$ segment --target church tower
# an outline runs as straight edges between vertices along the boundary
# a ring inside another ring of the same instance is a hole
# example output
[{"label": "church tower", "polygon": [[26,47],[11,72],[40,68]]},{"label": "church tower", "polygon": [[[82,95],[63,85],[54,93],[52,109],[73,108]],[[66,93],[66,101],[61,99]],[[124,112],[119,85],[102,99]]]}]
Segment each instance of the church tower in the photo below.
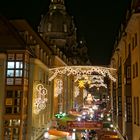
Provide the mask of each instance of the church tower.
[{"label": "church tower", "polygon": [[59,48],[64,52],[67,52],[67,50],[72,49],[75,47],[76,47],[76,28],[74,24],[73,18],[66,12],[66,8],[65,5],[64,0],[51,0],[48,13],[44,16],[42,17],[38,30],[39,33],[47,44],[53,47],[54,46],[58,47]]}]

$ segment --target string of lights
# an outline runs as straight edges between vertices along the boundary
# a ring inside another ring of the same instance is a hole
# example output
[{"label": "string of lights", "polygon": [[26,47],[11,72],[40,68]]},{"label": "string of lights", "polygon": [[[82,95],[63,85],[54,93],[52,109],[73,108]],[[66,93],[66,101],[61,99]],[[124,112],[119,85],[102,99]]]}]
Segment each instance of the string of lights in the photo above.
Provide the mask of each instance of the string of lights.
[{"label": "string of lights", "polygon": [[94,75],[94,73],[96,73],[104,77],[107,76],[113,81],[116,81],[116,79],[114,75],[116,75],[113,73],[117,71],[116,70],[112,68],[105,67],[93,66],[64,66],[66,67],[61,67],[53,68],[49,69],[52,74],[49,79],[49,81],[51,81],[58,75],[64,75],[64,74],[68,76],[71,75],[73,75],[79,78],[81,77],[81,79],[83,75]]}]

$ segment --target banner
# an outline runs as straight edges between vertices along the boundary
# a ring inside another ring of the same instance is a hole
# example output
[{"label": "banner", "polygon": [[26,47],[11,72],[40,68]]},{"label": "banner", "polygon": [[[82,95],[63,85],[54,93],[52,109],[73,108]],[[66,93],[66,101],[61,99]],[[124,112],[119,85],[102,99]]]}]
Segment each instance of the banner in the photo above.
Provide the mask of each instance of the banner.
[{"label": "banner", "polygon": [[78,129],[76,130],[80,129],[78,130],[85,129],[91,129],[89,130],[93,129],[96,130],[104,128],[103,127],[103,126],[102,122],[88,121],[69,121],[68,120],[67,125],[68,130],[73,129]]}]

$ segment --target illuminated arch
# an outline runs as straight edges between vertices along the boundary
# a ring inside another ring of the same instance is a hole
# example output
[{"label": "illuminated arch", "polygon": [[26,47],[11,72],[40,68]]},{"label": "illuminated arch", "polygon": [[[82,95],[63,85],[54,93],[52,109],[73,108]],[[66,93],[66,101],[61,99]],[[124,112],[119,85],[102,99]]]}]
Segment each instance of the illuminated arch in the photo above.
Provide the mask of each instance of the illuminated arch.
[{"label": "illuminated arch", "polygon": [[96,66],[66,66],[62,67],[52,68],[49,69],[51,73],[51,75],[49,79],[49,81],[51,81],[56,77],[59,75],[65,75],[69,76],[71,75],[75,76],[79,77],[77,76],[88,75],[93,75],[97,74],[102,76],[104,77],[108,76],[113,82],[116,82],[116,78],[115,77],[116,73],[116,69],[106,67]]}]

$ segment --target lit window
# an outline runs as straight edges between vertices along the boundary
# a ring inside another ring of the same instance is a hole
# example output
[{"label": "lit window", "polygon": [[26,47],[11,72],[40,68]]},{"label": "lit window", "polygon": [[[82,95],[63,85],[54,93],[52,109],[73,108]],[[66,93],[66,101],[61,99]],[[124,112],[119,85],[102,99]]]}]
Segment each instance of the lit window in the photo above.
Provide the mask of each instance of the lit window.
[{"label": "lit window", "polygon": [[22,83],[22,78],[15,78],[15,85],[21,85]]},{"label": "lit window", "polygon": [[14,78],[7,78],[7,85],[13,85],[14,83]]},{"label": "lit window", "polygon": [[14,77],[14,70],[7,70],[7,77]]},{"label": "lit window", "polygon": [[23,68],[23,62],[16,62],[16,68],[21,68],[19,69]]},{"label": "lit window", "polygon": [[22,77],[22,70],[16,70],[15,73],[15,77]]},{"label": "lit window", "polygon": [[6,67],[10,68],[14,68],[14,62],[8,62],[8,66]]},{"label": "lit window", "polygon": [[20,126],[20,120],[18,119],[17,121],[15,118],[12,122],[12,125],[16,126]]},{"label": "lit window", "polygon": [[5,103],[5,104],[9,106],[9,105],[13,105],[13,102],[12,98],[6,98]]}]

